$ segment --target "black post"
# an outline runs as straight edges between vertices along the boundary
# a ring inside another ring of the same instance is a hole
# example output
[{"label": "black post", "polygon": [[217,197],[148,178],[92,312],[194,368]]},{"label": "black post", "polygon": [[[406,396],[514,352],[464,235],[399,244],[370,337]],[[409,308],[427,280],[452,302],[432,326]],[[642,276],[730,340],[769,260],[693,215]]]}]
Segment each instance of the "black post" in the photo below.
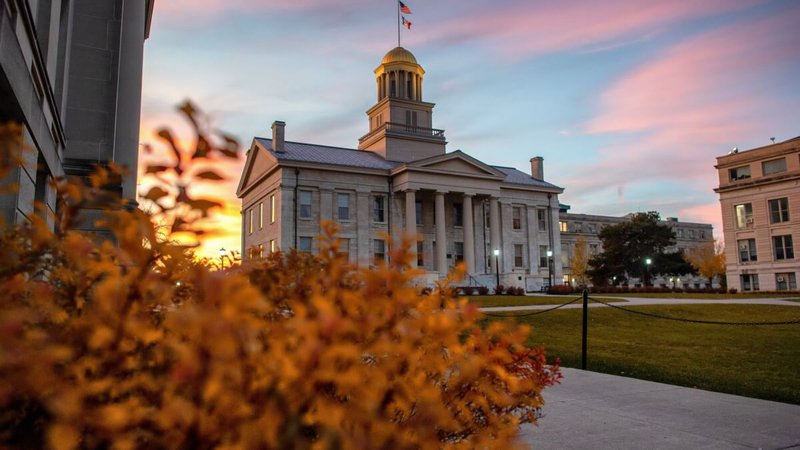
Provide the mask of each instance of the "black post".
[{"label": "black post", "polygon": [[582,294],[583,300],[583,308],[582,331],[582,343],[581,366],[582,370],[586,370],[587,364],[587,346],[588,324],[588,289],[584,289]]},{"label": "black post", "polygon": [[500,285],[499,269],[499,256],[496,252],[495,254],[495,259],[496,279],[496,287]]}]

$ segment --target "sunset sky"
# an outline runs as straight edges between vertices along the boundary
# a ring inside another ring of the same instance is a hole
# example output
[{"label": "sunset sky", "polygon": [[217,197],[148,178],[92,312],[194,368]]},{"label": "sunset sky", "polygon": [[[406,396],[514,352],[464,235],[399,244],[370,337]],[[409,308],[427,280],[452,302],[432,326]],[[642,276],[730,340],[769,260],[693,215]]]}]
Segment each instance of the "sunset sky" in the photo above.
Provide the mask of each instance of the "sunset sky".
[{"label": "sunset sky", "polygon": [[[412,29],[402,31],[402,45],[412,51],[426,71],[424,100],[436,103],[433,127],[445,129],[449,152],[459,149],[484,162],[530,171],[529,158],[544,156],[546,180],[566,189],[560,200],[579,213],[614,215],[650,210],[685,221],[712,223],[716,237],[721,237],[721,214],[716,193],[715,158],[735,148],[746,149],[800,136],[800,0],[615,0],[593,1],[563,0],[403,0],[412,9]],[[368,127],[365,111],[376,102],[373,71],[386,52],[397,45],[395,0],[158,0],[149,39],[145,43],[141,140],[152,143],[156,125],[169,125],[188,138],[175,106],[188,97],[207,113],[217,127],[237,136],[246,147],[254,136],[269,136],[272,121],[285,120],[287,140],[355,148]],[[219,248],[240,249],[239,202],[234,194],[243,162],[222,167],[230,180],[207,190],[207,194],[225,200],[227,206],[214,217],[224,232],[205,240],[200,254],[218,256]]]}]

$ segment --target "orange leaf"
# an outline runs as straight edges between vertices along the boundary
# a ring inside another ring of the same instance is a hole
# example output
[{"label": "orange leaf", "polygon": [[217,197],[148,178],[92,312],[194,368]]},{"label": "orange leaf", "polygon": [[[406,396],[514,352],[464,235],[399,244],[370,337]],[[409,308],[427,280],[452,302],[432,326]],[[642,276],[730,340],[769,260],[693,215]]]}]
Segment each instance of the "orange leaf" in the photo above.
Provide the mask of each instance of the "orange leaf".
[{"label": "orange leaf", "polygon": [[213,171],[204,171],[194,175],[198,178],[206,180],[219,181],[221,181],[225,179],[224,177]]}]

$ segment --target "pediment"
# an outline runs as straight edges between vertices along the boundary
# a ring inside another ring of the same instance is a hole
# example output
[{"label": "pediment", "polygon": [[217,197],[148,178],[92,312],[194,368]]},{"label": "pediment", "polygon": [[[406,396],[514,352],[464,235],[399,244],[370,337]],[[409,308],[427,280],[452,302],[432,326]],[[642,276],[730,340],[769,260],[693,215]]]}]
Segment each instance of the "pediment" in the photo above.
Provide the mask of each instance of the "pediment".
[{"label": "pediment", "polygon": [[466,154],[459,150],[457,151],[420,160],[409,162],[406,166],[411,169],[423,169],[428,171],[432,171],[462,175],[487,176],[504,178],[504,174],[496,169]]},{"label": "pediment", "polygon": [[254,183],[271,170],[277,163],[277,159],[266,149],[255,140],[254,140],[250,150],[247,154],[245,163],[237,190],[237,196],[241,197],[243,193],[250,189]]}]

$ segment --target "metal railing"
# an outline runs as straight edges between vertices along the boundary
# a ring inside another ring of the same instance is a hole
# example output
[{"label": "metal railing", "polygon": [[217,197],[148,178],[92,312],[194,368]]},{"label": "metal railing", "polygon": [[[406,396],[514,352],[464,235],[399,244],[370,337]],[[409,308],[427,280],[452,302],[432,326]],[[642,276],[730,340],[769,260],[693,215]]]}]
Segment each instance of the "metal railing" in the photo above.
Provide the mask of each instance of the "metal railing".
[{"label": "metal railing", "polygon": [[400,123],[387,122],[372,130],[361,138],[360,141],[367,139],[376,134],[384,130],[388,133],[401,134],[413,136],[421,136],[439,139],[444,139],[444,130],[440,129],[436,129]]}]

